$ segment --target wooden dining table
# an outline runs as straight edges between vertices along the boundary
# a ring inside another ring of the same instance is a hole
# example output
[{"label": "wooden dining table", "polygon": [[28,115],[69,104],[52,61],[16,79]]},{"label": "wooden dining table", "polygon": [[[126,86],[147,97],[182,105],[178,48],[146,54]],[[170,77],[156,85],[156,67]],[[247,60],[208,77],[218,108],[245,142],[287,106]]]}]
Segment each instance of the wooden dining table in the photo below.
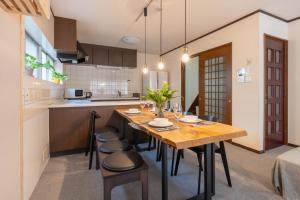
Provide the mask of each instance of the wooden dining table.
[{"label": "wooden dining table", "polygon": [[128,121],[138,125],[148,134],[161,141],[162,155],[162,167],[161,171],[162,185],[162,200],[168,200],[168,188],[167,157],[167,145],[171,146],[177,149],[185,149],[204,145],[204,192],[189,199],[199,199],[210,200],[215,193],[215,168],[214,147],[214,143],[240,137],[246,136],[247,132],[243,129],[220,123],[200,123],[196,124],[184,123],[177,120],[172,112],[164,112],[164,116],[174,123],[174,129],[162,131],[147,124],[155,118],[156,118],[155,114],[145,109],[140,114],[128,114],[126,109],[116,109],[115,111],[122,116],[122,132],[126,135],[126,126]]}]

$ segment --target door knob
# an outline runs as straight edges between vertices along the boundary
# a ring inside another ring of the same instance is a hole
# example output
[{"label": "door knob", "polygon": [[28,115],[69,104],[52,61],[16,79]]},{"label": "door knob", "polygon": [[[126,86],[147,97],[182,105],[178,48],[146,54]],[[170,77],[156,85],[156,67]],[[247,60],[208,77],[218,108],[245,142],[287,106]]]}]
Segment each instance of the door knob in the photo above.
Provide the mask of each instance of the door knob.
[{"label": "door knob", "polygon": [[228,100],[228,103],[231,103],[231,100]]}]

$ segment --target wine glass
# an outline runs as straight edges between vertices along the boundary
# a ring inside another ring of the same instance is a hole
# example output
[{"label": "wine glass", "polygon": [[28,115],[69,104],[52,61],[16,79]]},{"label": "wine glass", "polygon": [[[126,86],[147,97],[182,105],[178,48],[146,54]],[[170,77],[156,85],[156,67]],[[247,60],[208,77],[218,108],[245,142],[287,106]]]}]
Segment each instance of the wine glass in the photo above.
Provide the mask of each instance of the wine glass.
[{"label": "wine glass", "polygon": [[140,103],[141,111],[143,111],[144,107],[145,109],[146,103],[143,101],[141,101]]},{"label": "wine glass", "polygon": [[176,102],[176,104],[175,102],[172,106],[172,109],[174,113],[174,114],[175,117],[178,121],[179,119],[182,115],[182,108],[180,104]]}]

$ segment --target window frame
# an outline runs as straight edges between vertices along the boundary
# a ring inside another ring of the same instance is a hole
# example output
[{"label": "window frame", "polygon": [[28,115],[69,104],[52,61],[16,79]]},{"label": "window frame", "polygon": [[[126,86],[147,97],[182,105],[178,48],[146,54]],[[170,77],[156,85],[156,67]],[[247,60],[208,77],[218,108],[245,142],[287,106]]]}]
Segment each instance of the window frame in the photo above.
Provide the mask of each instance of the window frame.
[{"label": "window frame", "polygon": [[[46,62],[49,60],[51,60],[53,64],[53,65],[55,69],[55,64],[56,60],[48,53],[47,52],[38,42],[31,37],[29,33],[25,32],[25,53],[27,53],[26,50],[26,40],[30,40],[37,48],[37,61],[41,62],[42,64],[43,60],[42,57],[44,53],[46,57]],[[34,73],[34,78],[41,80],[43,80],[47,81],[52,82],[52,75],[50,71],[51,70],[46,69],[45,73],[47,74],[44,77],[43,75],[43,68],[39,68],[41,69],[36,69]]]}]

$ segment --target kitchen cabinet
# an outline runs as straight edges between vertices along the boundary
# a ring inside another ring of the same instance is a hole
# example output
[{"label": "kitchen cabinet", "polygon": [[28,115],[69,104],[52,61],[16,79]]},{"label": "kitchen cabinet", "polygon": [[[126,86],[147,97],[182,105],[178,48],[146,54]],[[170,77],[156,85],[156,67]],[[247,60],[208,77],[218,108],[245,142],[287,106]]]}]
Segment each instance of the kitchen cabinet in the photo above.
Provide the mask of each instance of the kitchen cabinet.
[{"label": "kitchen cabinet", "polygon": [[137,67],[137,51],[132,49],[127,49],[98,45],[82,43],[81,44],[82,49],[86,52],[89,57],[89,60],[83,64],[104,65],[111,66],[124,67],[128,67],[132,68]]},{"label": "kitchen cabinet", "polygon": [[93,45],[84,43],[81,43],[81,46],[82,48],[88,56],[89,58],[87,61],[82,64],[93,64]]},{"label": "kitchen cabinet", "polygon": [[121,48],[109,47],[109,65],[112,66],[122,66],[123,59],[122,56],[122,50]]},{"label": "kitchen cabinet", "polygon": [[93,45],[93,64],[98,65],[108,65],[109,63],[109,51],[108,47],[104,46],[97,45]]},{"label": "kitchen cabinet", "polygon": [[130,67],[132,68],[137,67],[137,52],[136,50],[128,49],[123,49],[122,54],[122,60],[123,58],[122,66],[126,67]]},{"label": "kitchen cabinet", "polygon": [[76,20],[59,17],[54,17],[54,48],[58,50],[58,52],[69,53],[73,53],[77,51],[77,27]]},{"label": "kitchen cabinet", "polygon": [[[115,109],[121,109],[138,108],[140,105],[120,105],[118,106],[106,106],[84,107],[73,107],[51,108],[49,110],[49,132],[50,154],[51,156],[55,156],[74,153],[83,152],[88,144],[88,134],[90,114],[93,111],[95,111],[102,117],[96,120],[96,129],[101,128],[107,125],[115,127],[121,130],[122,126],[122,118],[115,111]],[[132,142],[132,134],[128,139]]]}]

